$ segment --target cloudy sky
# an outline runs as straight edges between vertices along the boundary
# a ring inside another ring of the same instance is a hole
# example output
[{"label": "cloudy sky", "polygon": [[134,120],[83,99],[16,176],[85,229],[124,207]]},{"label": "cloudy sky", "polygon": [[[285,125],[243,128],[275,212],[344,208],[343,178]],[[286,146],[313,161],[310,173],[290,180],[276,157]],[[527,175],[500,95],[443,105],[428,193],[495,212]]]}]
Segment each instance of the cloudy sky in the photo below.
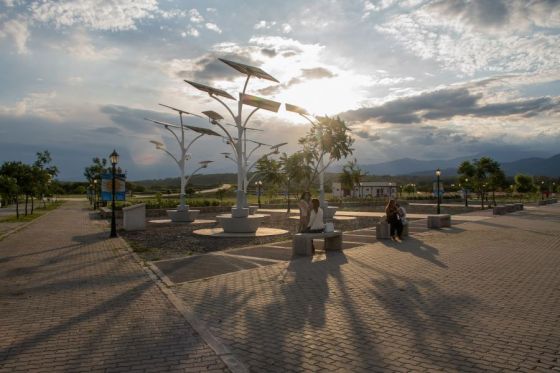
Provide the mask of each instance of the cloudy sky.
[{"label": "cloudy sky", "polygon": [[[183,81],[187,79],[224,89],[235,97],[242,88],[243,76],[216,59],[225,58],[258,66],[279,80],[280,84],[254,78],[249,82],[248,93],[298,105],[315,114],[339,115],[349,123],[356,139],[355,156],[361,164],[411,157],[419,159],[451,158],[479,154],[500,154],[504,158],[515,159],[527,154],[550,155],[560,152],[560,1],[493,0],[405,1],[332,0],[238,1],[107,0],[42,1],[0,0],[0,161],[13,160],[31,161],[37,151],[48,149],[61,169],[61,178],[78,180],[93,156],[106,156],[115,148],[122,155],[121,164],[132,180],[176,176],[178,171],[164,154],[155,150],[149,140],[163,141],[171,152],[177,150],[172,136],[142,119],[146,117],[177,122],[175,113],[157,105],[163,103],[197,113],[211,109],[227,115],[221,106]],[[304,120],[281,109],[278,114],[256,113],[250,124],[265,131],[250,133],[254,139],[268,143],[288,142],[287,152],[297,151],[297,139],[308,129]],[[232,164],[218,154],[229,149],[221,139],[202,138],[192,146],[193,161],[216,160],[209,172],[233,171]],[[187,123],[211,128],[208,122],[193,117]]]}]

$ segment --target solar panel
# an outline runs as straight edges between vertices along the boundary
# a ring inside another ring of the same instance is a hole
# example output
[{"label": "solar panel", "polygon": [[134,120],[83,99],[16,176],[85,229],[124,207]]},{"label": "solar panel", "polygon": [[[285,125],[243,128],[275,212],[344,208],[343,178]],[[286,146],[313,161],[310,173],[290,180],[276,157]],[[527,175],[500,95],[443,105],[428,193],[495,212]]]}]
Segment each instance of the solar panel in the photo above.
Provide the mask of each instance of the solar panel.
[{"label": "solar panel", "polygon": [[266,99],[259,97],[246,94],[240,94],[240,99],[244,105],[245,104],[255,107],[267,110],[274,112],[278,112],[281,103]]},{"label": "solar panel", "polygon": [[286,102],[285,107],[287,111],[305,115],[306,115],[310,114],[304,109],[295,105],[287,104]]},{"label": "solar panel", "polygon": [[224,119],[220,114],[214,111],[203,111],[202,113],[208,117],[212,120],[220,120]]},{"label": "solar panel", "polygon": [[209,86],[194,82],[186,80],[183,80],[186,82],[196,88],[200,90],[208,93],[211,95],[220,96],[234,100],[235,100],[235,98],[225,91],[220,89],[214,88]]},{"label": "solar panel", "polygon": [[164,144],[158,141],[154,140],[150,140],[150,143],[154,143],[153,144],[157,146],[155,147],[164,147]]},{"label": "solar panel", "polygon": [[211,160],[206,160],[204,161],[200,161],[199,164],[203,166],[207,166],[210,163],[215,162]]},{"label": "solar panel", "polygon": [[179,125],[172,124],[165,122],[154,120],[148,118],[144,118],[145,120],[150,121],[156,124],[162,125],[166,127],[181,128]]},{"label": "solar panel", "polygon": [[171,109],[180,113],[185,114],[192,115],[201,118],[201,116],[200,115],[185,111],[174,107],[159,103],[161,104],[158,105]]},{"label": "solar panel", "polygon": [[220,58],[219,60],[233,68],[238,71],[244,74],[272,81],[279,83],[279,81],[261,69],[257,67],[255,67],[232,61]]},{"label": "solar panel", "polygon": [[184,125],[185,128],[189,129],[198,133],[199,133],[212,136],[221,136],[221,135],[210,129],[199,127],[192,126],[188,125]]},{"label": "solar panel", "polygon": [[271,146],[271,149],[276,148],[274,149],[278,149],[280,147],[288,144],[289,143],[286,142],[282,143]]}]

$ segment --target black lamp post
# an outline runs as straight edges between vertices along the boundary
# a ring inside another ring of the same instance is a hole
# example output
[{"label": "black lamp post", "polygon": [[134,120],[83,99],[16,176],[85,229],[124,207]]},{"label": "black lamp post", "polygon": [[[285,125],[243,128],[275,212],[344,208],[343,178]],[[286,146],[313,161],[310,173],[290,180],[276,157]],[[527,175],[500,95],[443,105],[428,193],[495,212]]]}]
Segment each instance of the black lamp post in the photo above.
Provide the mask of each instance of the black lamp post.
[{"label": "black lamp post", "polygon": [[436,170],[437,182],[437,214],[440,214],[440,178],[441,172],[439,168]]},{"label": "black lamp post", "polygon": [[290,182],[290,178],[288,175],[287,180],[287,213],[290,213]]},{"label": "black lamp post", "polygon": [[468,178],[466,178],[465,181],[465,207],[468,207]]},{"label": "black lamp post", "polygon": [[115,186],[116,172],[116,165],[119,159],[119,154],[114,150],[110,155],[110,159],[112,166],[112,207],[111,226],[111,230],[110,237],[112,238],[117,237],[116,229],[115,208],[115,198],[116,190]]},{"label": "black lamp post", "polygon": [[93,204],[94,210],[96,210],[98,206],[98,190],[97,186],[98,180],[96,179],[94,179],[93,183]]},{"label": "black lamp post", "polygon": [[257,187],[258,205],[259,208],[261,208],[261,193],[262,181],[258,180],[260,181],[256,181],[255,184]]}]

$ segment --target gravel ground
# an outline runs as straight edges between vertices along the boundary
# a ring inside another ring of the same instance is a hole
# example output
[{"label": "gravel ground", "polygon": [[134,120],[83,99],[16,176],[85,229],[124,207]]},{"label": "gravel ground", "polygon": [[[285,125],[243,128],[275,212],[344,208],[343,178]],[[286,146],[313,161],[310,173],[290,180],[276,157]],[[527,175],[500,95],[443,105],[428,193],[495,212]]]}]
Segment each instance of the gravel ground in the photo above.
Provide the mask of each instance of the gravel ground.
[{"label": "gravel ground", "polygon": [[[195,253],[202,253],[222,250],[239,247],[264,244],[272,242],[289,240],[297,230],[298,219],[289,219],[287,213],[266,213],[269,217],[264,221],[262,226],[266,227],[284,229],[290,233],[278,236],[247,238],[224,238],[192,235],[192,231],[204,228],[218,227],[218,223],[192,224],[171,223],[165,224],[148,223],[146,231],[121,231],[120,235],[125,238],[138,255],[144,259],[151,261],[175,258],[191,255]],[[335,221],[335,228],[345,231],[374,226],[378,219],[369,217],[360,217],[352,220]],[[410,206],[406,211],[410,213],[435,213],[434,208],[427,206]],[[452,208],[442,208],[442,213],[458,214],[474,210],[470,208],[464,208],[459,205]],[[382,211],[383,207],[363,206],[365,207],[352,207],[351,211]],[[211,213],[198,215],[198,220],[214,220],[217,214]]]},{"label": "gravel ground", "polygon": [[[298,220],[291,219],[284,213],[266,213],[271,216],[266,218],[262,226],[287,230],[286,234],[278,236],[247,238],[224,238],[192,235],[192,232],[196,229],[218,227],[218,223],[194,224],[160,224],[148,223],[146,231],[123,231],[119,233],[143,259],[151,261],[174,258],[200,253],[225,250],[231,248],[262,244],[290,239],[297,229]],[[359,218],[349,221],[335,221],[335,227],[344,231],[366,227],[370,227],[376,223],[373,218]],[[199,214],[198,220],[213,220],[216,214]]]}]

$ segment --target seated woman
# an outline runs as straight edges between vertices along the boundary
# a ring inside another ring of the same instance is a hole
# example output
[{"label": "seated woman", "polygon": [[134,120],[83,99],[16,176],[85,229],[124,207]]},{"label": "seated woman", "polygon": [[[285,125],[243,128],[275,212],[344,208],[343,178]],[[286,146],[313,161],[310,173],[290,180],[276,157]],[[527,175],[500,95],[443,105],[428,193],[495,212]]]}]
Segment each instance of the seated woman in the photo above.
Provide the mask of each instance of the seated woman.
[{"label": "seated woman", "polygon": [[309,218],[308,231],[306,232],[313,233],[320,233],[324,231],[323,212],[322,208],[320,207],[320,203],[318,199],[315,198],[311,200],[312,207]]},{"label": "seated woman", "polygon": [[393,240],[395,240],[395,232],[400,240],[402,238],[403,226],[399,214],[395,199],[391,199],[387,205],[385,209],[386,217],[388,222],[390,226],[390,235]]}]

